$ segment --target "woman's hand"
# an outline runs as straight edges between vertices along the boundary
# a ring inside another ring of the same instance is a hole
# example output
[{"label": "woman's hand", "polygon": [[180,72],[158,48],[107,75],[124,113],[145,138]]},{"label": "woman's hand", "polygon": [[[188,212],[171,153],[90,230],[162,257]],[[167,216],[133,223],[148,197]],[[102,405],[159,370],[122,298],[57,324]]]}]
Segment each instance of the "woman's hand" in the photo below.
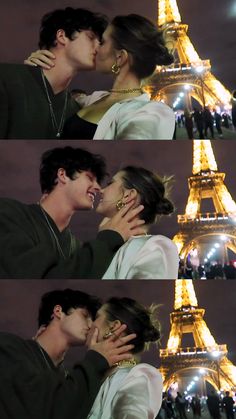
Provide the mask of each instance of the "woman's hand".
[{"label": "woman's hand", "polygon": [[99,226],[99,231],[108,230],[112,230],[118,232],[122,237],[125,242],[132,236],[146,234],[146,231],[144,225],[146,221],[139,219],[139,215],[144,208],[143,204],[138,206],[139,207],[134,207],[136,201],[132,200],[124,207],[119,211],[111,218],[105,218]]},{"label": "woman's hand", "polygon": [[88,348],[97,352],[101,354],[107,361],[110,366],[114,366],[119,362],[123,360],[127,360],[132,359],[133,356],[131,352],[135,345],[128,343],[136,337],[135,333],[124,336],[123,337],[123,333],[127,327],[124,323],[117,330],[112,333],[110,337],[105,340],[98,342],[98,329],[94,328],[91,332],[87,340],[87,344]]},{"label": "woman's hand", "polygon": [[51,51],[47,50],[38,50],[34,52],[25,60],[24,59],[24,64],[25,64],[33,66],[38,66],[44,69],[49,70],[53,67],[55,66],[55,61],[56,57],[55,56]]}]

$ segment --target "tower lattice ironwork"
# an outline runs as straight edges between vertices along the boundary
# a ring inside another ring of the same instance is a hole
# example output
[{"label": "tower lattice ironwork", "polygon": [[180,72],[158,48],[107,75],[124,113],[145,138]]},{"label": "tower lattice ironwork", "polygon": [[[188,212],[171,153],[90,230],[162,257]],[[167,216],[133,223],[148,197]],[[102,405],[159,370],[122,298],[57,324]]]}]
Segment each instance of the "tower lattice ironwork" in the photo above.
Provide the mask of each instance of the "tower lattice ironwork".
[{"label": "tower lattice ironwork", "polygon": [[[176,243],[181,259],[186,259],[191,250],[197,249],[201,264],[203,262],[204,252],[213,240],[220,238],[223,259],[227,257],[227,249],[231,249],[236,254],[236,204],[229,192],[224,182],[225,174],[218,171],[217,165],[210,140],[193,140],[193,165],[192,176],[188,178],[189,195],[184,215],[178,215],[178,223],[180,227],[180,231],[174,236],[173,241]],[[205,212],[201,211],[201,207],[203,199],[211,199],[214,207],[214,212]]]},{"label": "tower lattice ironwork", "polygon": [[163,32],[167,48],[174,54],[175,62],[171,66],[165,67],[158,67],[154,75],[149,82],[147,89],[151,94],[153,98],[160,100],[161,99],[167,100],[169,94],[175,93],[183,86],[187,84],[192,88],[187,95],[194,97],[204,108],[207,105],[211,107],[220,106],[226,109],[231,107],[231,94],[216,77],[212,74],[210,60],[202,60],[199,56],[190,39],[187,34],[188,28],[187,24],[182,23],[181,17],[177,3],[177,0],[158,0],[158,26]]},{"label": "tower lattice ironwork", "polygon": [[[203,318],[205,313],[204,308],[199,308],[192,280],[175,280],[175,293],[174,310],[170,315],[171,328],[166,349],[160,349],[161,367],[161,372],[163,376],[164,384],[164,390],[166,390],[175,382],[179,382],[182,374],[196,375],[196,371],[200,370],[204,376],[204,380],[210,382],[214,388],[225,390],[236,390],[236,368],[227,357],[228,350],[226,344],[218,345],[216,342]],[[195,347],[184,347],[182,344],[183,335],[191,332],[194,342]]]}]

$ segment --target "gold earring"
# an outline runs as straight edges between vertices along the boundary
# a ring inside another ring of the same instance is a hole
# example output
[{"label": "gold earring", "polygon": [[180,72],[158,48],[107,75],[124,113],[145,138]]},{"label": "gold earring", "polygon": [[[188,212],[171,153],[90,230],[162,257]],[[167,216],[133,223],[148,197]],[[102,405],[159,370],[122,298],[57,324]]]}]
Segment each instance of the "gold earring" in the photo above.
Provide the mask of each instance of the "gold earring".
[{"label": "gold earring", "polygon": [[120,69],[121,69],[119,65],[116,63],[114,63],[111,68],[112,73],[116,75],[118,75],[120,73]]},{"label": "gold earring", "polygon": [[103,339],[107,339],[111,336],[113,335],[113,331],[112,330],[108,330],[107,333],[106,331],[103,337]]},{"label": "gold earring", "polygon": [[118,200],[116,204],[116,208],[118,212],[119,211],[125,206],[125,204],[122,200]]}]

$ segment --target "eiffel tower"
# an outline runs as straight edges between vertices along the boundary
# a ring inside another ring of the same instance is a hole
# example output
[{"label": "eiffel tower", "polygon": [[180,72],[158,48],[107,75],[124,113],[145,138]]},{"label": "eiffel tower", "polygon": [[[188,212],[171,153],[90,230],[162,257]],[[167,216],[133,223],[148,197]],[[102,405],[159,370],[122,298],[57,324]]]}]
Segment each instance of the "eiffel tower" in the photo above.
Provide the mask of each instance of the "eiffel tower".
[{"label": "eiffel tower", "polygon": [[[200,258],[200,263],[204,262],[204,250],[205,252],[210,243],[214,244],[217,239],[221,244],[217,243],[216,245],[222,252],[222,258],[226,263],[227,259],[227,249],[231,249],[236,254],[236,204],[229,193],[225,184],[224,185],[225,174],[218,171],[217,165],[210,140],[193,140],[193,175],[188,178],[188,185],[190,191],[184,215],[178,215],[178,223],[180,227],[180,231],[174,236],[173,241],[176,243],[181,259],[186,259],[191,250],[196,249]],[[201,212],[201,205],[203,200],[208,198],[212,199],[215,212]]]},{"label": "eiffel tower", "polygon": [[[175,293],[174,310],[170,315],[171,329],[166,349],[160,349],[161,366],[160,370],[163,377],[165,392],[175,382],[180,383],[192,376],[197,376],[200,381],[199,374],[217,390],[236,390],[236,368],[227,357],[228,350],[226,344],[218,345],[209,330],[206,323],[203,318],[205,313],[204,308],[199,308],[192,280],[175,280]],[[192,334],[194,342],[194,347],[183,347],[182,344],[183,335],[188,333]],[[183,387],[180,391],[184,391]]]},{"label": "eiffel tower", "polygon": [[147,91],[151,94],[153,99],[163,100],[168,101],[168,95],[179,93],[180,87],[184,86],[190,89],[187,94],[188,99],[193,96],[203,107],[208,106],[211,108],[218,106],[225,109],[231,109],[231,94],[223,85],[219,80],[217,80],[211,72],[211,65],[209,60],[202,60],[199,56],[187,34],[188,29],[188,25],[182,23],[177,3],[177,0],[158,0],[158,26],[163,33],[167,48],[174,54],[175,62],[171,66],[165,67],[157,67],[155,74],[148,82]]}]

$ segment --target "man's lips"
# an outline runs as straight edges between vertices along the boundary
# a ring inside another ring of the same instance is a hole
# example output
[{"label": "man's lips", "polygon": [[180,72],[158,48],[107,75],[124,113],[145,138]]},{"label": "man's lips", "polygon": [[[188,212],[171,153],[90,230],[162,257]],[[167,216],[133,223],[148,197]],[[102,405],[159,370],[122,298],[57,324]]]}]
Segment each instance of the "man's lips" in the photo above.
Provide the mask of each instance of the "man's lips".
[{"label": "man's lips", "polygon": [[88,192],[88,196],[92,199],[93,202],[95,199],[96,194],[92,192]]}]

